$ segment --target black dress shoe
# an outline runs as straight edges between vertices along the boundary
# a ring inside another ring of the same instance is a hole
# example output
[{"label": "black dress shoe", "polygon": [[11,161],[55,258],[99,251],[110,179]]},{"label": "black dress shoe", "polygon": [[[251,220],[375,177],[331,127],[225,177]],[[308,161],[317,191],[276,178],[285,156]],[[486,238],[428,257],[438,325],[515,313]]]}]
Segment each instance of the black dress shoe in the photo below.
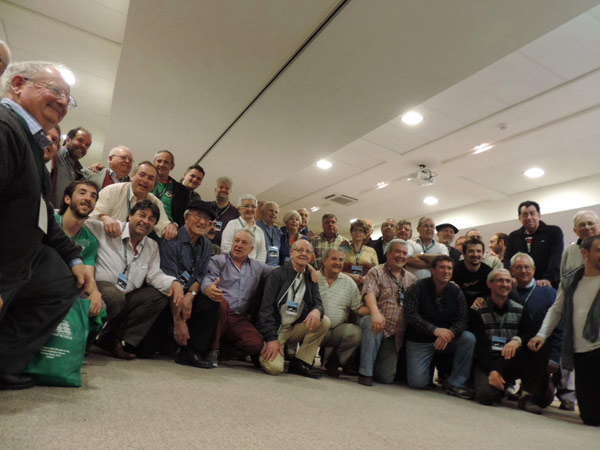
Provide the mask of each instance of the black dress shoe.
[{"label": "black dress shoe", "polygon": [[292,373],[311,378],[316,379],[321,378],[321,374],[317,371],[310,368],[308,364],[296,358],[295,358],[289,363],[288,373]]},{"label": "black dress shoe", "polygon": [[0,370],[0,390],[14,390],[25,389],[30,388],[34,386],[34,381],[33,377],[27,375],[19,374],[15,374]]},{"label": "black dress shoe", "polygon": [[214,368],[211,362],[207,360],[191,349],[186,348],[180,350],[175,359],[175,362],[179,364],[192,366],[194,367],[207,369]]},{"label": "black dress shoe", "polygon": [[329,358],[325,365],[327,375],[331,377],[338,378],[339,378],[339,361],[336,355],[332,352],[332,353]]},{"label": "black dress shoe", "polygon": [[120,359],[129,360],[135,359],[136,355],[132,353],[126,351],[123,346],[119,339],[113,336],[106,336],[99,339],[96,343],[97,346],[110,353],[116,358]]}]

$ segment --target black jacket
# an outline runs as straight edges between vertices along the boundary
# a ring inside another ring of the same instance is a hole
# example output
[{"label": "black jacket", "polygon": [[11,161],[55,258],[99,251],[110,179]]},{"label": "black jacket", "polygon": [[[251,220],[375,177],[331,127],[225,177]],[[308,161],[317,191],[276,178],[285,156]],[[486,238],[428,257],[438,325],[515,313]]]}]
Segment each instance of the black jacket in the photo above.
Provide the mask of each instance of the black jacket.
[{"label": "black jacket", "polygon": [[558,226],[548,225],[540,221],[538,228],[532,236],[531,251],[528,251],[525,239],[526,234],[523,227],[510,233],[508,237],[504,260],[504,265],[508,270],[510,267],[510,258],[518,252],[528,253],[534,259],[536,270],[534,276],[536,280],[544,279],[549,280],[554,288],[557,289],[560,276],[560,268],[561,258],[564,246],[564,240],[562,231]]},{"label": "black jacket", "polygon": [[173,196],[171,206],[171,212],[174,223],[175,221],[182,228],[185,224],[184,217],[184,213],[190,200],[191,196],[191,191],[186,187],[182,184],[178,182],[174,179],[170,177],[172,184]]},{"label": "black jacket", "polygon": [[[35,142],[28,129],[19,121],[20,117],[14,112],[0,105],[0,267],[0,290],[4,290],[17,282],[29,280],[31,259],[42,244],[55,249],[66,262],[80,257],[80,247],[76,246],[64,233],[60,226],[55,221],[52,207],[48,200],[49,188],[48,174],[42,160],[43,150]],[[47,234],[44,234],[38,226],[40,203],[42,194],[46,201],[47,223]]]},{"label": "black jacket", "polygon": [[[257,328],[266,342],[277,340],[279,330],[281,323],[280,307],[282,303],[286,301],[287,296],[283,296],[292,283],[297,273],[291,262],[287,262],[282,266],[275,269],[268,275],[266,282],[258,317]],[[296,322],[302,322],[313,309],[318,309],[323,317],[324,312],[317,282],[313,283],[310,277],[310,273],[307,269],[304,273],[306,288],[302,304],[302,310],[298,315]]]}]

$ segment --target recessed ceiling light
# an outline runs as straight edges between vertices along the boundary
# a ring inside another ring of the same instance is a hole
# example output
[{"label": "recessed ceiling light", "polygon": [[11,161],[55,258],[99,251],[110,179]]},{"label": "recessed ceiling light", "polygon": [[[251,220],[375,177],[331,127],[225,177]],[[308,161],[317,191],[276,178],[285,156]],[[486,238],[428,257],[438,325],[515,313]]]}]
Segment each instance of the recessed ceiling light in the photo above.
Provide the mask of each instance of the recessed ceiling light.
[{"label": "recessed ceiling light", "polygon": [[408,125],[416,125],[422,122],[423,120],[423,116],[417,112],[415,111],[410,111],[401,116],[402,123],[403,122]]},{"label": "recessed ceiling light", "polygon": [[354,219],[350,219],[349,222],[352,223],[356,222],[358,219],[356,218],[352,218]]},{"label": "recessed ceiling light", "polygon": [[437,204],[439,200],[436,198],[431,196],[424,198],[423,202],[428,205],[433,205]]},{"label": "recessed ceiling light", "polygon": [[329,161],[324,159],[320,159],[316,164],[320,169],[326,170],[332,167],[332,163]]},{"label": "recessed ceiling light", "polygon": [[58,69],[62,76],[65,81],[71,86],[75,84],[76,80],[74,75],[72,71],[64,67],[62,67]]},{"label": "recessed ceiling light", "polygon": [[377,184],[376,188],[379,189],[380,189],[384,188],[388,186],[388,183],[383,181],[378,183]]},{"label": "recessed ceiling light", "polygon": [[536,168],[531,168],[525,171],[524,174],[526,177],[533,178],[537,178],[543,176],[545,173],[543,169],[535,167]]},{"label": "recessed ceiling light", "polygon": [[319,207],[315,206],[314,206],[310,208],[311,212],[315,212],[319,210]]},{"label": "recessed ceiling light", "polygon": [[489,150],[493,148],[493,145],[492,145],[488,143],[483,143],[479,145],[478,145],[472,149],[475,150],[474,154],[478,154]]}]

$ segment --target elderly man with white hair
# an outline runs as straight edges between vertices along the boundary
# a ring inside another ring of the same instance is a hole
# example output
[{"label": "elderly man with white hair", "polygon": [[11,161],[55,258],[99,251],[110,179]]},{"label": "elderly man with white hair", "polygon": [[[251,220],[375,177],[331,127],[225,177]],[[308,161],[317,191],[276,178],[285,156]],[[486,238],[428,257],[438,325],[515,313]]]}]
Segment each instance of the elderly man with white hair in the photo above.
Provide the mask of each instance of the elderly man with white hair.
[{"label": "elderly man with white hair", "polygon": [[11,54],[10,50],[8,46],[4,41],[0,40],[0,76],[2,75],[10,63],[11,59]]},{"label": "elderly man with white hair", "polygon": [[50,183],[43,159],[43,150],[51,144],[46,132],[57,125],[76,104],[70,93],[70,87],[61,74],[62,66],[47,62],[21,62],[9,65],[0,79],[0,91],[4,97],[0,104],[0,202],[5,213],[0,218],[0,281],[0,389],[23,389],[33,386],[33,378],[22,374],[25,368],[55,330],[81,292],[88,290],[90,277],[81,260],[80,249],[68,238],[54,219],[54,213],[49,203]]},{"label": "elderly man with white hair", "polygon": [[243,194],[238,201],[238,208],[240,213],[240,217],[230,221],[225,228],[222,234],[221,241],[221,251],[224,253],[229,253],[232,247],[233,239],[236,232],[242,229],[247,228],[253,232],[254,236],[254,247],[249,257],[265,264],[267,256],[267,251],[265,245],[265,236],[262,230],[256,223],[254,216],[257,206],[257,201],[256,197],[250,194]]},{"label": "elderly man with white hair", "polygon": [[279,212],[279,207],[277,203],[272,201],[268,201],[263,204],[261,208],[261,214],[262,220],[257,220],[257,224],[262,230],[264,234],[266,250],[267,254],[266,259],[266,264],[269,266],[275,267],[279,266],[280,260],[280,252],[282,236],[280,229],[275,222],[277,219]]},{"label": "elderly man with white hair", "polygon": [[131,172],[133,161],[133,156],[129,148],[123,145],[120,145],[110,150],[108,157],[108,167],[95,172],[88,170],[85,171],[85,180],[94,182],[98,186],[100,190],[109,185],[121,182],[125,182],[129,181],[129,173]]}]

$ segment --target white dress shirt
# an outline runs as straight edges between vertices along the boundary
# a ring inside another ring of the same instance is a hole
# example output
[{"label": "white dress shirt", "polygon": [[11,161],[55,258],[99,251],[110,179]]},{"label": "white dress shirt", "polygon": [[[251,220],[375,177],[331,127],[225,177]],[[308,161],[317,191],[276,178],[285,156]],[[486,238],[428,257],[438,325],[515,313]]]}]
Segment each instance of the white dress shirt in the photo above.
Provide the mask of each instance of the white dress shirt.
[{"label": "white dress shirt", "polygon": [[[90,218],[94,219],[98,219],[100,215],[104,214],[116,220],[124,222],[128,220],[129,212],[138,201],[131,188],[131,182],[113,184],[101,189],[94,211],[90,214]],[[159,207],[160,217],[154,228],[157,235],[160,236],[167,225],[171,223],[164,209],[162,202],[150,192],[146,198]]]},{"label": "white dress shirt", "polygon": [[95,266],[95,277],[97,281],[104,281],[116,284],[119,274],[123,273],[127,264],[130,264],[126,274],[128,278],[126,293],[140,288],[146,283],[167,296],[171,285],[176,278],[165,274],[160,268],[160,257],[158,244],[148,237],[144,237],[137,246],[138,253],[134,256],[134,251],[131,241],[129,229],[129,223],[119,222],[122,232],[120,237],[112,238],[105,233],[104,225],[101,221],[87,219],[85,225],[96,237],[98,241],[98,250]]}]

